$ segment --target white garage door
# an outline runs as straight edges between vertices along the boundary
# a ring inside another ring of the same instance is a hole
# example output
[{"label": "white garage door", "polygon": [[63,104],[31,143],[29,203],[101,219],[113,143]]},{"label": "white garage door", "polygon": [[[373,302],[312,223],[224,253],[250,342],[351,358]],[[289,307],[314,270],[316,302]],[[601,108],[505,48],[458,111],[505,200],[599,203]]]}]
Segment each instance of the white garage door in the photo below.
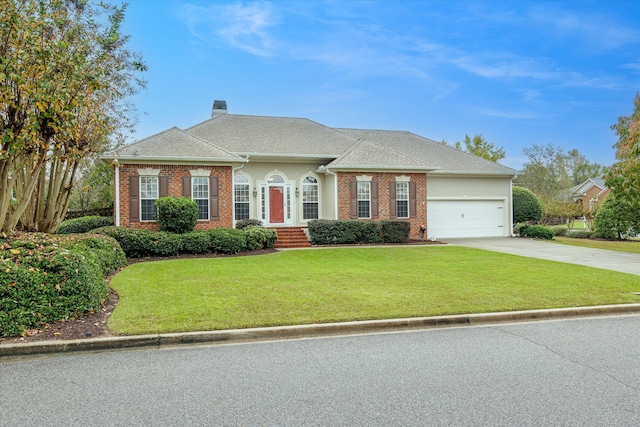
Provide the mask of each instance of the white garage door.
[{"label": "white garage door", "polygon": [[504,235],[504,202],[500,201],[427,201],[427,233],[430,238],[479,237],[499,237]]}]

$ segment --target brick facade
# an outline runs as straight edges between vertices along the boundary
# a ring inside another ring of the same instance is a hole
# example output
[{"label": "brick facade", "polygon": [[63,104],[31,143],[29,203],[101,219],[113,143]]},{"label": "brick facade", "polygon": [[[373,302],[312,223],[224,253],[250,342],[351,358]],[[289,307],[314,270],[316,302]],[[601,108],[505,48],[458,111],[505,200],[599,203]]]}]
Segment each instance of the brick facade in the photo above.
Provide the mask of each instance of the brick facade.
[{"label": "brick facade", "polygon": [[219,194],[219,220],[211,219],[207,221],[198,220],[195,230],[202,230],[223,227],[233,227],[233,202],[232,197],[233,193],[232,170],[231,166],[174,165],[121,164],[119,168],[120,194],[120,225],[125,227],[140,228],[156,231],[158,230],[158,223],[154,221],[131,221],[129,213],[129,201],[130,197],[129,178],[133,176],[138,176],[138,169],[152,168],[160,170],[159,175],[168,177],[168,196],[182,197],[182,177],[191,177],[190,170],[211,170],[211,176],[218,176]]},{"label": "brick facade", "polygon": [[390,212],[390,206],[389,183],[395,183],[398,176],[406,176],[410,178],[410,182],[416,182],[416,213],[415,217],[407,219],[411,222],[411,231],[410,238],[417,239],[421,237],[419,232],[421,224],[427,226],[426,196],[426,183],[427,177],[425,173],[352,172],[338,172],[338,219],[350,219],[350,205],[351,191],[350,187],[351,183],[356,177],[364,175],[371,176],[371,180],[378,182],[378,217],[371,220],[386,220],[391,219]]}]

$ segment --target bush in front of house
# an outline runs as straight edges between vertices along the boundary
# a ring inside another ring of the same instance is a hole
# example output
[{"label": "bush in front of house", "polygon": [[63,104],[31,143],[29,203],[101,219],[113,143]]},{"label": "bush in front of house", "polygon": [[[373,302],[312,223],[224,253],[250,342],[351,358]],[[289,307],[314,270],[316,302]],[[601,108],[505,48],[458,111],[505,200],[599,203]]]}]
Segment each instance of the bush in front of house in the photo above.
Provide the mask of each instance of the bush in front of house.
[{"label": "bush in front of house", "polygon": [[520,230],[520,236],[522,237],[535,238],[547,240],[552,240],[554,236],[553,232],[550,228],[543,226],[537,225],[525,227]]},{"label": "bush in front of house", "polygon": [[77,218],[66,220],[61,223],[56,230],[56,234],[86,233],[97,228],[114,225],[113,217],[93,216],[86,216]]},{"label": "bush in front of house", "polygon": [[117,241],[113,238],[106,235],[85,234],[81,235],[68,237],[67,240],[73,247],[75,251],[90,257],[92,256],[96,258],[96,262],[100,265],[103,275],[106,275],[115,270],[127,265],[126,255]]},{"label": "bush in front of house", "polygon": [[572,231],[567,233],[566,236],[569,237],[574,238],[589,239],[593,237],[593,232],[586,230],[574,230]]},{"label": "bush in front of house", "polygon": [[528,189],[521,187],[515,186],[512,188],[513,206],[513,219],[514,223],[518,223],[530,221],[539,221],[542,217],[543,209],[542,204],[536,195]]},{"label": "bush in front of house", "polygon": [[113,238],[117,241],[128,258],[138,258],[148,256],[152,254],[152,250],[153,232],[144,229],[128,228],[117,226],[110,226],[93,230],[93,233],[104,234]]},{"label": "bush in front of house", "polygon": [[630,236],[634,236],[640,233],[640,206],[622,198],[612,194],[607,197],[596,212],[594,220],[594,233],[595,237],[607,239],[616,239],[621,240]]},{"label": "bush in front of house", "polygon": [[179,254],[183,247],[181,235],[175,233],[163,231],[159,231],[157,232],[151,232],[151,239],[149,245],[150,251],[150,255],[155,256],[170,256]]},{"label": "bush in front of house", "polygon": [[236,254],[246,250],[246,235],[244,230],[231,229],[225,228],[214,228],[205,232],[209,235],[210,240],[209,247],[210,251],[219,254]]},{"label": "bush in front of house", "polygon": [[314,220],[308,222],[308,228],[310,239],[312,245],[350,244],[379,243],[381,240],[379,223],[375,221],[357,220]]},{"label": "bush in front of house", "polygon": [[242,229],[245,231],[246,239],[246,250],[249,251],[260,250],[264,248],[266,244],[267,239],[265,229],[255,226],[251,226]]},{"label": "bush in front of house", "polygon": [[522,232],[522,230],[530,226],[530,225],[523,223],[515,223],[513,227],[513,233],[516,235],[520,236]]},{"label": "bush in front of house", "polygon": [[157,219],[160,231],[164,231],[178,234],[182,234],[193,230],[198,218],[198,207],[195,201],[188,197],[174,197],[169,196],[156,199],[155,205],[158,210],[158,214]]},{"label": "bush in front of house", "polygon": [[210,236],[204,231],[193,231],[180,235],[182,240],[182,250],[187,253],[196,254],[202,254],[207,253],[211,250],[209,249],[210,243]]},{"label": "bush in front of house", "polygon": [[123,259],[113,240],[105,237],[91,236],[84,239],[66,239],[42,233],[19,233],[0,237],[0,249],[3,254],[0,261],[0,336],[19,336],[27,329],[40,327],[44,324],[64,319],[72,319],[86,312],[98,310],[108,295],[108,289],[104,279],[104,273],[109,265],[121,267]]},{"label": "bush in front of house", "polygon": [[552,233],[553,231],[554,236],[560,237],[567,236],[568,234],[568,230],[566,226],[560,225],[559,226],[555,226],[551,227]]},{"label": "bush in front of house", "polygon": [[380,221],[380,232],[382,236],[382,241],[385,243],[405,243],[408,241],[411,228],[411,225],[409,221],[389,220]]},{"label": "bush in front of house", "polygon": [[243,229],[249,227],[262,227],[262,221],[257,219],[246,219],[242,220],[238,220],[236,223],[235,228],[238,229]]}]

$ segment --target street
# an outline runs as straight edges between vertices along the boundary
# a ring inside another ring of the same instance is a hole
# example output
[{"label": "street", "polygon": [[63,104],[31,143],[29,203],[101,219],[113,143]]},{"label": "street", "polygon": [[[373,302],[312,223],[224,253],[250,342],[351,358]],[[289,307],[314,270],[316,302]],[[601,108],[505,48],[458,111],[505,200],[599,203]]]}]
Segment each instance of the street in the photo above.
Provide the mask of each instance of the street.
[{"label": "street", "polygon": [[0,361],[0,426],[168,425],[219,426],[376,426],[499,425],[596,425],[619,426],[640,424],[640,315],[619,316],[445,329],[285,341],[65,355]]}]

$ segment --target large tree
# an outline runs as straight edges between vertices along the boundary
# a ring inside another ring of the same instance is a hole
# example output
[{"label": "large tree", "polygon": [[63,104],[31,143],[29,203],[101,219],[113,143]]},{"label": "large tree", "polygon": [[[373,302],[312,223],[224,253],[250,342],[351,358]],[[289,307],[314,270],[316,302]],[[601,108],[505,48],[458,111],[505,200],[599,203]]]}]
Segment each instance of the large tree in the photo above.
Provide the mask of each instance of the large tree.
[{"label": "large tree", "polygon": [[120,27],[124,17],[125,6],[119,7],[92,3],[86,0],[0,0],[0,137],[0,230],[8,231],[18,227],[31,230],[52,231],[64,217],[77,170],[81,161],[102,151],[109,143],[110,135],[131,125],[129,118],[130,106],[126,100],[144,84],[136,75],[146,67],[139,57],[126,49],[127,37],[122,35]]},{"label": "large tree", "polygon": [[[469,153],[486,159],[495,162],[502,160],[506,155],[505,151],[503,147],[497,147],[483,138],[481,134],[477,134],[471,139],[467,134],[462,142],[459,141],[455,143],[455,148],[465,151]],[[442,142],[446,145],[445,141]]]},{"label": "large tree", "polygon": [[618,122],[611,127],[618,137],[618,141],[614,145],[617,162],[613,164],[606,175],[606,183],[612,189],[612,193],[619,199],[624,199],[629,203],[640,206],[640,94],[636,93],[634,101],[634,112],[629,116],[618,117]]},{"label": "large tree", "polygon": [[569,176],[574,186],[583,183],[586,179],[601,177],[604,173],[606,169],[603,165],[589,162],[584,155],[580,153],[577,149],[573,149],[567,152],[567,160]]},{"label": "large tree", "polygon": [[523,149],[524,154],[528,157],[528,161],[524,165],[524,169],[517,179],[517,184],[526,188],[534,192],[545,203],[560,196],[562,192],[572,185],[568,170],[568,159],[563,149],[550,144],[546,145],[538,145],[534,144],[532,147]]}]

